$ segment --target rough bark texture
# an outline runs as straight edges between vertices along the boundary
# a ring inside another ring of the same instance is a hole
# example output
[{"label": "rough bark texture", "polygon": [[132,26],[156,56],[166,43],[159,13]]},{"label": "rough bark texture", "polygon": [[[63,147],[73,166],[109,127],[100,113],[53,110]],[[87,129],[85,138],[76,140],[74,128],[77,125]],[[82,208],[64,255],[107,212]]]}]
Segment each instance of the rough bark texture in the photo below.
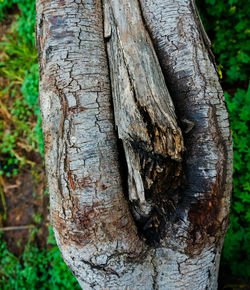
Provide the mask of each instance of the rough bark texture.
[{"label": "rough bark texture", "polygon": [[[50,194],[51,220],[59,247],[65,260],[78,280],[83,289],[216,289],[220,252],[226,230],[228,225],[229,197],[231,189],[232,157],[230,131],[222,92],[204,32],[201,28],[193,2],[185,0],[141,0],[140,4],[135,0],[105,0],[105,32],[101,0],[37,0],[37,41],[40,58],[40,105],[42,114],[48,182]],[[128,194],[131,201],[139,199],[139,217],[151,211],[151,218],[165,220],[156,244],[149,245],[147,236],[142,227],[156,227],[152,220],[141,225],[133,219],[129,207],[136,218],[135,204],[130,205],[122,185],[123,168],[119,168],[117,137],[113,119],[110,80],[112,89],[118,137],[122,139],[127,163],[119,166],[128,168]],[[173,205],[174,213],[171,217],[152,213],[152,202],[157,194]],[[186,183],[178,184],[170,196],[168,184],[174,181],[180,166],[180,160],[183,165]],[[183,133],[186,150],[183,157],[182,135],[176,121],[176,115]],[[149,178],[152,171],[158,172],[158,178]],[[139,8],[143,14],[147,30],[143,26]],[[163,76],[153,47],[153,43],[160,61]],[[109,74],[105,42],[107,46],[110,68]],[[166,174],[160,175],[162,166]],[[171,98],[176,108],[175,116]],[[133,140],[139,140],[140,146]]]},{"label": "rough bark texture", "polygon": [[228,225],[228,220],[232,174],[232,144],[228,118],[223,92],[219,83],[213,56],[210,49],[208,39],[201,24],[193,1],[186,0],[172,1],[141,0],[142,9],[148,29],[152,36],[162,67],[168,87],[182,125],[182,129],[185,134],[185,144],[186,148],[185,169],[187,180],[186,188],[182,191],[183,201],[179,208],[187,206],[191,208],[188,213],[189,227],[189,242],[194,245],[204,244],[209,236],[214,236],[218,234],[219,238],[224,235]]},{"label": "rough bark texture", "polygon": [[105,23],[104,23],[108,54],[116,125],[118,130],[118,136],[123,142],[128,170],[128,193],[131,204],[132,211],[140,229],[147,238],[148,242],[154,244],[160,241],[162,231],[165,225],[165,220],[175,208],[178,200],[176,192],[183,178],[181,164],[184,145],[181,131],[177,124],[174,108],[156,55],[150,38],[144,27],[138,2],[133,0],[129,1],[119,0],[113,1],[106,0],[104,6]]},{"label": "rough bark texture", "polygon": [[[211,268],[207,270],[207,279],[211,284],[207,287],[215,288],[219,264],[215,262],[219,257],[224,238],[229,222],[229,214],[230,196],[232,185],[232,144],[228,118],[223,92],[219,83],[213,56],[211,52],[210,43],[201,23],[193,0],[179,0],[175,1],[165,0],[140,0],[143,15],[157,52],[172,99],[175,105],[177,115],[180,119],[184,136],[186,151],[184,165],[187,181],[185,189],[181,192],[182,198],[177,210],[181,213],[186,211],[185,222],[186,246],[185,252],[193,255],[200,252],[207,256],[207,267],[210,263]],[[174,232],[177,225],[171,224]],[[185,264],[188,268],[188,259]],[[205,248],[210,246],[210,251]],[[200,274],[198,270],[195,276]],[[199,286],[198,290],[204,288]],[[171,241],[171,236],[167,239]]]}]

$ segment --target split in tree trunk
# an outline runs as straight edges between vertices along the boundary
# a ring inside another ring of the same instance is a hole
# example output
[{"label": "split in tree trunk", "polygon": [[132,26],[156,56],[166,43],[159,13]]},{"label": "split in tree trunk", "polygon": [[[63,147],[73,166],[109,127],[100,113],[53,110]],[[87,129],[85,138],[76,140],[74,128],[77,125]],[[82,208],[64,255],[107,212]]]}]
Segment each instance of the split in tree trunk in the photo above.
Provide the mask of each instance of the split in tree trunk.
[{"label": "split in tree trunk", "polygon": [[[232,147],[227,112],[208,40],[200,22],[193,0],[102,0],[55,0],[49,1],[37,0],[37,40],[40,59],[40,104],[43,120],[46,166],[50,196],[51,220],[59,247],[66,262],[84,289],[216,289],[220,254],[228,223],[232,170]],[[128,186],[122,186],[124,179]]]}]

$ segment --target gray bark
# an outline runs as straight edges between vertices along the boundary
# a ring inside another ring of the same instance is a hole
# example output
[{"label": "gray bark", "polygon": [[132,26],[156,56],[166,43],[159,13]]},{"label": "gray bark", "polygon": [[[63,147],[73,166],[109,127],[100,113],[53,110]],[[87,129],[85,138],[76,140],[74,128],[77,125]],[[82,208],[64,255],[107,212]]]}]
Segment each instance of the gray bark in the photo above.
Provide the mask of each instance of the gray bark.
[{"label": "gray bark", "polygon": [[[122,140],[128,168],[128,192],[134,216],[138,222],[148,226],[159,228],[161,217],[165,215],[168,209],[163,203],[164,197],[167,204],[166,192],[170,190],[172,180],[180,178],[182,155],[184,148],[182,133],[177,124],[174,107],[165,83],[164,77],[150,38],[144,27],[138,1],[105,1],[104,11],[105,19],[104,23],[108,54],[115,116],[115,123],[118,130],[118,137]],[[157,207],[158,211],[164,210],[161,215],[157,217],[158,222],[152,220]]]},{"label": "gray bark", "polygon": [[57,242],[63,257],[83,289],[216,289],[220,253],[228,223],[232,168],[232,149],[228,118],[221,89],[207,38],[199,21],[193,2],[185,0],[172,1],[168,0],[105,0],[55,0],[51,1],[37,0],[37,42],[40,60],[40,104],[43,121],[46,167],[50,197],[51,219]]}]

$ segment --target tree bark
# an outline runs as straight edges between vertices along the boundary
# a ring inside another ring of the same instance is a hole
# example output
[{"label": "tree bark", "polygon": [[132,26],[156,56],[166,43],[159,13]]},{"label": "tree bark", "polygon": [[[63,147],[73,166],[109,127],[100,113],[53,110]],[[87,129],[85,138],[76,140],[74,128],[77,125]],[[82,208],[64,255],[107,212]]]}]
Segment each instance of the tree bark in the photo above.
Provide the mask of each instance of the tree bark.
[{"label": "tree bark", "polygon": [[83,289],[216,289],[221,248],[228,225],[232,172],[232,145],[227,112],[209,43],[192,0],[75,0],[37,0],[37,41],[40,63],[40,105],[43,121],[46,167],[50,197],[51,220],[58,245],[65,260]]}]

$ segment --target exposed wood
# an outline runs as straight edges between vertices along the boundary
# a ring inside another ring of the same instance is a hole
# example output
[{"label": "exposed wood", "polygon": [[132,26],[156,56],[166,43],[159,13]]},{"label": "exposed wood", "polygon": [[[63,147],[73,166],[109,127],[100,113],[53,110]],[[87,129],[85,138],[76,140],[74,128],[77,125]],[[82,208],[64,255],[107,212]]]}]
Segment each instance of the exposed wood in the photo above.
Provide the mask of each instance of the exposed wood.
[{"label": "exposed wood", "polygon": [[[46,168],[50,198],[51,221],[59,247],[65,260],[78,280],[83,289],[96,289],[130,285],[140,286],[144,280],[148,278],[147,286],[152,283],[150,278],[153,272],[150,258],[143,260],[143,266],[140,258],[147,248],[139,238],[122,189],[118,163],[118,156],[112,111],[108,71],[103,34],[102,8],[100,0],[73,1],[69,0],[39,1],[37,3],[37,41],[40,57],[40,104],[42,116],[45,147]],[[142,267],[145,271],[142,276]]]},{"label": "exposed wood", "polygon": [[[51,219],[59,247],[66,262],[84,289],[216,289],[221,247],[228,223],[232,168],[232,147],[227,112],[215,68],[204,37],[192,0],[141,0],[140,4],[135,0],[104,0],[104,11],[100,0],[37,0],[37,42],[40,55],[40,105],[42,114],[46,157],[46,167],[50,196]],[[129,195],[137,222],[132,218],[122,185],[122,177],[118,167],[127,165],[119,164],[117,140],[114,124],[123,143],[128,170]],[[152,239],[158,242],[149,247],[137,230],[138,222],[146,215],[143,228],[155,229],[157,224],[154,220],[160,216],[164,221],[161,235]],[[154,207],[164,203],[164,195],[175,213],[171,218],[164,211],[167,207]],[[180,187],[178,172],[180,172],[182,163],[187,181]],[[110,79],[112,86],[115,116],[113,121]],[[182,128],[186,150],[183,155],[183,139],[178,125]],[[110,77],[108,67],[105,43],[109,57]],[[163,213],[156,213],[152,210],[163,209]],[[175,114],[171,97],[176,109]],[[143,11],[143,20],[139,9]],[[103,27],[103,12],[105,19]]]},{"label": "exposed wood", "polygon": [[[216,289],[220,253],[224,238],[229,222],[229,215],[230,197],[232,186],[232,143],[227,111],[222,90],[219,81],[209,41],[200,21],[193,0],[140,0],[145,23],[152,39],[163,70],[166,82],[176,109],[176,113],[181,122],[181,127],[184,133],[186,152],[184,159],[185,174],[187,178],[187,184],[181,192],[182,201],[178,203],[177,211],[182,213],[184,223],[168,223],[168,230],[169,234],[166,239],[167,243],[173,239],[173,233],[178,233],[180,227],[184,229],[187,241],[183,244],[178,237],[184,234],[179,232],[174,240],[178,242],[174,244],[181,252],[184,248],[186,253],[197,257],[206,251],[206,247],[213,249],[207,256],[207,288]],[[198,277],[202,274],[197,270],[194,277]],[[182,266],[189,268],[188,260]],[[205,285],[199,289],[205,289]]]},{"label": "exposed wood", "polygon": [[159,242],[161,233],[160,228],[163,228],[169,211],[173,211],[178,198],[174,195],[180,185],[182,177],[181,161],[184,150],[183,140],[181,131],[177,124],[173,103],[170,96],[156,55],[150,38],[144,27],[138,2],[133,0],[104,0],[104,24],[111,79],[112,95],[114,104],[115,120],[119,138],[123,141],[128,170],[128,192],[133,213],[138,222],[140,228],[151,242]]}]

